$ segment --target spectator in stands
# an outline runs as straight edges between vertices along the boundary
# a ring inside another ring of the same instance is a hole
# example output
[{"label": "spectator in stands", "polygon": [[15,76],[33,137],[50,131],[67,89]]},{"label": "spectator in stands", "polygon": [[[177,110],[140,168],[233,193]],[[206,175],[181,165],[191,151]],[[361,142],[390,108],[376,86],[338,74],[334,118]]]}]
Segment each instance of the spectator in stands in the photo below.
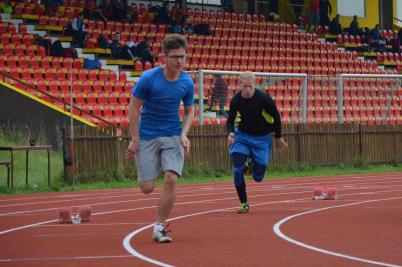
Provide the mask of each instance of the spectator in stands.
[{"label": "spectator in stands", "polygon": [[329,15],[332,13],[332,7],[329,1],[327,0],[320,0],[319,8],[320,12],[319,16],[320,20],[320,25],[329,27],[330,23]]},{"label": "spectator in stands", "polygon": [[228,86],[227,84],[220,74],[216,74],[215,77],[215,85],[212,92],[211,96],[210,105],[208,110],[211,111],[213,106],[215,102],[215,100],[218,100],[219,106],[219,113],[217,114],[227,117],[227,113],[224,108],[227,97]]},{"label": "spectator in stands", "polygon": [[131,4],[128,8],[127,15],[126,13],[126,18],[127,22],[131,23],[129,24],[135,23],[136,20],[138,15],[137,9],[132,5]]},{"label": "spectator in stands", "polygon": [[170,33],[174,33],[183,34],[184,32],[184,28],[180,25],[176,24],[176,22],[173,22],[173,25],[170,26],[167,31]]},{"label": "spectator in stands", "polygon": [[157,13],[155,17],[154,18],[154,22],[157,24],[165,24],[172,25],[174,21],[169,15],[169,1],[165,1],[162,6],[163,7],[158,8],[156,12]]},{"label": "spectator in stands", "polygon": [[35,34],[33,40],[33,44],[35,44],[44,47],[46,54],[49,54],[51,46],[51,42],[47,39],[46,39],[38,34]]},{"label": "spectator in stands", "polygon": [[110,51],[111,49],[111,54],[113,58],[122,58],[122,48],[120,43],[121,39],[121,35],[120,32],[116,32],[112,41],[109,46]]},{"label": "spectator in stands", "polygon": [[383,52],[385,51],[385,46],[386,42],[384,38],[382,37],[381,32],[380,25],[378,24],[377,23],[375,27],[371,32],[372,37],[373,41],[373,44],[376,51]]},{"label": "spectator in stands", "polygon": [[184,29],[184,33],[187,34],[191,35],[192,34],[194,33],[193,29],[193,25],[189,21],[188,19],[187,25]]},{"label": "spectator in stands", "polygon": [[58,10],[58,5],[63,4],[59,2],[61,1],[53,0],[43,0],[42,3],[45,7],[45,13],[50,16],[52,16],[56,14]]},{"label": "spectator in stands", "polygon": [[121,21],[126,18],[126,9],[124,9],[123,4],[121,0],[112,0],[110,7],[112,11],[112,20],[119,21]]},{"label": "spectator in stands", "polygon": [[398,33],[398,36],[401,41],[402,39],[402,29],[400,29]]},{"label": "spectator in stands", "polygon": [[338,13],[332,21],[329,27],[329,33],[332,34],[336,35],[341,34],[343,33],[343,29],[340,23],[339,18],[340,20],[340,16]]},{"label": "spectator in stands", "polygon": [[100,13],[104,18],[103,20],[107,21],[113,19],[113,12],[111,8],[111,4],[110,0],[103,0],[100,6]]},{"label": "spectator in stands", "polygon": [[349,30],[349,34],[354,35],[360,35],[362,34],[362,30],[359,28],[358,17],[357,15],[354,15],[352,22],[350,23]]},{"label": "spectator in stands", "polygon": [[[167,243],[172,241],[165,228],[165,223],[174,205],[176,181],[181,176],[184,162],[184,153],[190,154],[190,142],[187,136],[190,129],[194,114],[194,83],[190,75],[183,71],[185,65],[187,42],[182,35],[172,34],[164,38],[162,45],[165,58],[165,63],[163,67],[156,67],[150,70],[143,72],[140,79],[130,93],[132,93],[128,110],[131,136],[131,141],[124,156],[125,160],[136,159],[139,187],[143,193],[148,194],[154,191],[156,179],[162,170],[164,174],[164,185],[157,211],[157,217],[153,232],[153,240],[160,243]],[[178,114],[181,101],[184,105],[184,115],[181,123]]]},{"label": "spectator in stands", "polygon": [[73,18],[71,22],[71,27],[73,38],[73,46],[76,47],[80,47],[80,48],[84,47],[85,35],[85,28],[83,20],[83,14],[79,12],[78,16]]},{"label": "spectator in stands", "polygon": [[137,44],[136,49],[136,54],[141,60],[144,64],[146,60],[147,61],[151,62],[152,66],[154,63],[154,55],[151,50],[152,38],[150,37],[148,37],[144,40]]},{"label": "spectator in stands", "polygon": [[401,39],[399,37],[397,32],[395,32],[392,39],[390,40],[391,50],[392,52],[396,53],[400,53],[401,51]]},{"label": "spectator in stands", "polygon": [[13,9],[9,1],[1,1],[0,5],[0,9],[2,13],[11,14],[13,13]]},{"label": "spectator in stands", "polygon": [[204,35],[212,35],[212,32],[208,24],[204,23],[198,23],[193,26],[193,31],[195,34]]},{"label": "spectator in stands", "polygon": [[[275,133],[275,137],[274,142],[276,149],[283,150],[289,147],[282,137],[281,128],[281,118],[274,101],[270,95],[260,90],[255,90],[255,75],[251,72],[243,72],[240,76],[239,82],[240,88],[240,92],[233,96],[230,104],[229,115],[227,122],[227,127],[228,141],[230,145],[230,154],[233,165],[234,182],[240,202],[240,208],[236,211],[239,213],[248,213],[250,207],[247,200],[246,185],[244,179],[245,164],[250,158],[252,178],[259,183],[263,180],[270,158],[272,142],[272,137],[269,133]],[[242,118],[236,130],[234,125],[238,112]]]},{"label": "spectator in stands", "polygon": [[269,20],[267,21],[274,22],[278,22],[280,21],[280,17],[277,13],[273,12],[270,12],[267,18]]},{"label": "spectator in stands", "polygon": [[372,42],[372,37],[371,30],[367,27],[366,27],[362,29],[362,43],[371,44]]},{"label": "spectator in stands", "polygon": [[318,22],[319,24],[320,8],[320,0],[312,0],[310,1],[309,20],[309,24],[307,28],[307,32],[314,32],[317,30]]}]

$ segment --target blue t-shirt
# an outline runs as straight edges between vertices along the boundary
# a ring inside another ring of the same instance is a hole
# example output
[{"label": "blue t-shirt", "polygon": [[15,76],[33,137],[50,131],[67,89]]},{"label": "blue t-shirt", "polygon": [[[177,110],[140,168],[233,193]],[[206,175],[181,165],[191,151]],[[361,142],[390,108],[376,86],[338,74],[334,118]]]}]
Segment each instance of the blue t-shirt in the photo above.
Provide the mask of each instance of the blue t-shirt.
[{"label": "blue t-shirt", "polygon": [[157,67],[150,70],[143,72],[140,79],[136,85],[132,88],[131,93],[136,97],[144,101],[142,108],[139,125],[140,139],[151,139],[163,136],[169,136],[180,135],[182,127],[179,116],[179,107],[182,100],[186,107],[194,104],[194,85],[193,80],[187,72],[182,71],[178,79],[174,81],[170,81],[166,79],[163,73],[163,68]]}]

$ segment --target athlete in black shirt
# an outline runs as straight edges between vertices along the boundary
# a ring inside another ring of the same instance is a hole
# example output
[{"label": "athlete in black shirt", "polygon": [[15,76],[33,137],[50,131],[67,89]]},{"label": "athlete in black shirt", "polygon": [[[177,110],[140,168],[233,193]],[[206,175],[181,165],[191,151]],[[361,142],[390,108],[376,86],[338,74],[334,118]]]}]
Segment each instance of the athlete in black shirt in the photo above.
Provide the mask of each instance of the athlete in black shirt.
[{"label": "athlete in black shirt", "polygon": [[[270,95],[255,89],[255,75],[251,72],[245,72],[240,75],[240,92],[233,97],[230,104],[229,116],[227,122],[227,126],[228,140],[230,145],[230,153],[233,164],[234,182],[241,204],[240,208],[236,211],[239,213],[247,213],[249,210],[249,205],[247,199],[246,187],[244,179],[244,167],[248,157],[251,159],[252,171],[252,176],[255,181],[260,182],[263,180],[270,158],[272,139],[270,133],[275,133],[274,143],[276,148],[280,150],[285,150],[288,146],[281,136],[281,120],[280,115],[273,100]],[[235,130],[234,122],[239,112],[241,121]]]}]

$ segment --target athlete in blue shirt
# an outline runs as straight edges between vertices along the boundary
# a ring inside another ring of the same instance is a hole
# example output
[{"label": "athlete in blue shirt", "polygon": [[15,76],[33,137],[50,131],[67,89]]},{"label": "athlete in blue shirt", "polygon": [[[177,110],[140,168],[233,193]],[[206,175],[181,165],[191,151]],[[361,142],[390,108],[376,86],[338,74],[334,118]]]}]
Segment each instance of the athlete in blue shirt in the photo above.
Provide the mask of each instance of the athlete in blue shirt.
[{"label": "athlete in blue shirt", "polygon": [[[131,134],[131,142],[125,154],[125,159],[129,160],[135,157],[137,169],[139,185],[143,193],[148,194],[155,189],[155,180],[162,170],[164,174],[164,189],[159,202],[156,222],[154,226],[153,239],[161,243],[171,242],[171,238],[166,235],[164,224],[168,217],[175,201],[175,190],[177,178],[181,176],[184,162],[184,153],[190,153],[190,143],[187,135],[192,123],[194,112],[193,106],[194,100],[194,84],[192,79],[186,72],[182,71],[185,65],[187,42],[185,38],[177,34],[173,34],[166,37],[162,44],[166,64],[162,67],[156,67],[143,73],[140,79],[133,89],[128,111]],[[179,109],[181,101],[184,105],[183,123],[180,122]]]}]

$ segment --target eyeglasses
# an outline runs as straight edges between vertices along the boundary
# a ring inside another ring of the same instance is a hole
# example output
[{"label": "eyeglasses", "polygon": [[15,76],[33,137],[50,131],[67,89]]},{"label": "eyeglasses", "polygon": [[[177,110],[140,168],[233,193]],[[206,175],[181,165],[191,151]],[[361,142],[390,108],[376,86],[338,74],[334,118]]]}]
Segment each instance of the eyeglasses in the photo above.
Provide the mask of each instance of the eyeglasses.
[{"label": "eyeglasses", "polygon": [[186,59],[186,55],[171,55],[173,56],[168,56],[168,58],[169,58],[176,61],[180,60],[184,61]]}]

